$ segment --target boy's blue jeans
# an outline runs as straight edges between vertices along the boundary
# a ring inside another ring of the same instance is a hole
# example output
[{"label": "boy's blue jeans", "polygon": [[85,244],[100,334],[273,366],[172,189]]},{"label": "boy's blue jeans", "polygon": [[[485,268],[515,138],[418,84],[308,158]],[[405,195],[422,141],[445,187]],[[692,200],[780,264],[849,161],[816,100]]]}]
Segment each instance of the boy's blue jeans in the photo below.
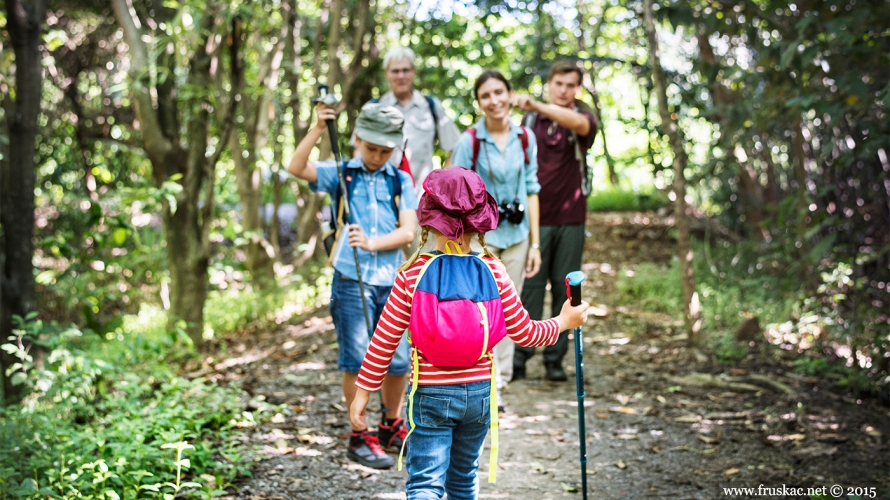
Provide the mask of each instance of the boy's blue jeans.
[{"label": "boy's blue jeans", "polygon": [[[362,310],[362,301],[358,282],[344,277],[340,272],[335,272],[332,287],[330,309],[337,336],[339,350],[338,359],[338,369],[343,372],[355,374],[359,372],[370,342],[370,338]],[[364,284],[369,312],[369,318],[374,327],[379,320],[384,306],[390,294],[392,287],[378,286]],[[387,374],[393,375],[404,375],[409,372],[410,364],[408,342],[403,334]]]},{"label": "boy's blue jeans", "polygon": [[489,428],[490,381],[465,384],[426,386],[419,386],[414,397],[414,432],[408,437],[407,450],[407,469],[409,476],[407,483],[407,499],[441,499],[446,492],[449,500],[475,500],[478,496],[478,485],[477,472],[485,438]]}]

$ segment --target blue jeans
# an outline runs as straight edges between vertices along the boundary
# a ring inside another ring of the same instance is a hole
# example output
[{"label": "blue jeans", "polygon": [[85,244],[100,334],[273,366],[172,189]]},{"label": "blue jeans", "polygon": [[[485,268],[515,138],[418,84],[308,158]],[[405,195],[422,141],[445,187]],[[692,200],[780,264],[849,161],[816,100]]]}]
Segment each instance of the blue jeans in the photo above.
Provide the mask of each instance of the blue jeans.
[{"label": "blue jeans", "polygon": [[478,482],[477,475],[479,460],[489,427],[490,381],[465,384],[426,386],[419,386],[414,397],[414,418],[415,428],[408,438],[407,449],[407,469],[409,476],[407,483],[407,499],[440,499],[447,492],[449,500],[476,500],[478,495]]},{"label": "blue jeans", "polygon": [[[356,375],[359,371],[370,342],[370,338],[362,310],[362,302],[358,282],[344,277],[340,272],[335,272],[332,284],[330,309],[337,336],[339,349],[338,360],[338,370]],[[364,286],[372,329],[378,324],[384,306],[390,294],[392,287],[371,285],[365,284]],[[408,343],[404,334],[387,373],[391,375],[403,375],[408,373],[410,364]]]}]

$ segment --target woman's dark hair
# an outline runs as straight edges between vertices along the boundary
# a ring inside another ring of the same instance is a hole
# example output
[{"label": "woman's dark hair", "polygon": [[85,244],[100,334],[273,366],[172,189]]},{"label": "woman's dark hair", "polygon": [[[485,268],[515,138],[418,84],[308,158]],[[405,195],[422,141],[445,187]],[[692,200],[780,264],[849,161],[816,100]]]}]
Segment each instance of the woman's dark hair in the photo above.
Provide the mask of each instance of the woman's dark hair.
[{"label": "woman's dark hair", "polygon": [[512,90],[509,82],[500,72],[496,70],[491,69],[483,72],[477,79],[474,86],[474,94],[478,102],[479,97],[478,94],[480,86],[490,79],[494,78],[504,83],[508,91]]}]

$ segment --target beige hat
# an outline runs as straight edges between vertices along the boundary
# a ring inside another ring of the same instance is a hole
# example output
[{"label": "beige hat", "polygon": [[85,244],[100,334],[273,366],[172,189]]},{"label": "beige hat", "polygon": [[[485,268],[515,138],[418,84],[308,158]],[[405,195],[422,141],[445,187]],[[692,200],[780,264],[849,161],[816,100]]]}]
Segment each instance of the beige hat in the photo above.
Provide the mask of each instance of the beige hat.
[{"label": "beige hat", "polygon": [[355,134],[362,140],[376,145],[395,148],[402,145],[404,117],[396,107],[374,103],[363,107],[357,119],[355,127]]}]

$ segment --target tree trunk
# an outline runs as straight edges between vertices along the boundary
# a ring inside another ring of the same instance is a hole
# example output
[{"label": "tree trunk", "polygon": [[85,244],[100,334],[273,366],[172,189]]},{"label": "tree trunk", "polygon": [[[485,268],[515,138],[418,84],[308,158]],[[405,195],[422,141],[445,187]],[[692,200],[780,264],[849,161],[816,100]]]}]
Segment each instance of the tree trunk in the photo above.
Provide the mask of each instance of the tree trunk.
[{"label": "tree trunk", "polygon": [[594,110],[598,128],[602,139],[604,157],[606,158],[609,179],[612,185],[616,187],[618,186],[619,179],[615,170],[615,162],[608,149],[604,122],[602,118],[601,102],[595,87],[593,73],[588,74],[589,82],[587,89],[593,98],[594,104],[593,110]]},{"label": "tree trunk", "polygon": [[756,234],[763,239],[769,238],[769,232],[762,225],[764,218],[762,208],[764,207],[763,188],[759,181],[757,173],[749,163],[749,158],[741,144],[736,144],[732,151],[739,170],[738,180],[740,205],[745,214],[745,223]]},{"label": "tree trunk", "polygon": [[272,246],[276,261],[280,263],[281,259],[280,224],[279,211],[282,200],[282,190],[284,186],[281,177],[286,171],[283,164],[283,143],[276,138],[281,137],[283,131],[284,121],[280,113],[276,118],[274,130],[273,134],[276,139],[273,143],[273,158],[271,170],[272,176],[272,186],[273,209],[268,230],[269,236],[269,242]]},{"label": "tree trunk", "polygon": [[171,280],[170,285],[170,310],[168,314],[168,329],[173,332],[181,328],[186,332],[194,345],[199,346],[203,342],[204,306],[207,295],[207,272],[209,260],[201,242],[197,212],[198,206],[184,201],[173,214],[165,202],[163,220],[165,229]]},{"label": "tree trunk", "polygon": [[[287,44],[285,48],[285,58],[292,63],[284,66],[284,79],[291,91],[291,98],[289,106],[293,113],[291,124],[295,142],[299,142],[306,134],[311,122],[304,122],[299,118],[301,103],[299,95],[300,74],[302,70],[302,56],[300,47],[302,22],[296,14],[295,0],[289,0],[287,4],[290,14],[288,21],[292,33],[287,38]],[[313,256],[321,247],[321,243],[316,236],[318,232],[317,215],[322,205],[323,197],[309,191],[301,180],[294,184],[294,196],[298,211],[297,228],[297,243],[294,247],[299,248],[301,244],[308,244],[303,252],[296,260],[297,265],[304,262]],[[320,23],[313,42],[314,54],[318,54],[321,46],[321,25]],[[319,74],[319,58],[315,57],[314,73]],[[323,5],[323,14],[329,4]]]},{"label": "tree trunk", "polygon": [[[114,0],[112,4],[116,20],[122,28],[125,41],[129,45],[130,75],[137,82],[133,89],[133,99],[146,153],[152,164],[152,174],[155,185],[159,187],[176,173],[182,176],[178,181],[183,190],[177,195],[175,208],[164,202],[162,220],[164,224],[171,277],[171,306],[168,316],[168,328],[174,330],[184,321],[184,329],[196,347],[203,343],[203,309],[207,294],[207,272],[209,260],[209,229],[212,221],[214,167],[219,154],[227,141],[233,107],[224,121],[216,155],[209,161],[205,153],[208,147],[208,129],[211,105],[208,93],[189,93],[189,98],[179,105],[175,103],[176,89],[163,87],[157,90],[157,110],[148,89],[148,50],[133,16],[135,12],[129,0]],[[212,83],[210,77],[215,17],[210,12],[201,19],[198,28],[201,35],[190,63],[186,85],[191,89],[209,89]],[[181,108],[187,111],[186,145],[185,150],[168,135],[179,119],[179,115],[171,115]],[[162,54],[158,64],[173,63]]]},{"label": "tree trunk", "polygon": [[641,102],[643,109],[643,127],[647,134],[647,156],[652,167],[653,178],[657,178],[659,173],[664,169],[660,163],[656,163],[652,146],[652,129],[649,117],[650,96],[653,85],[652,86],[650,75],[645,75],[644,81],[645,85],[640,90]]},{"label": "tree trunk", "polygon": [[[736,94],[713,77],[717,74],[718,61],[707,33],[701,27],[696,36],[701,60],[704,64],[701,76],[708,81],[708,85],[712,98],[714,109],[722,111],[715,114],[713,122],[719,126],[721,131],[719,145],[724,151],[732,151],[732,157],[735,161],[738,173],[740,191],[739,204],[745,215],[745,224],[756,234],[765,240],[770,234],[760,225],[766,218],[763,211],[763,189],[757,173],[748,161],[748,156],[741,144],[742,140],[735,140],[737,130],[732,127],[727,109],[735,105],[737,100]],[[714,70],[709,71],[708,65]]]},{"label": "tree trunk", "polygon": [[[358,93],[354,91],[358,82],[364,83],[366,74],[374,68],[369,64],[362,64],[365,59],[365,48],[364,41],[366,36],[370,31],[371,37],[371,44],[373,44],[374,29],[376,25],[374,21],[376,12],[372,11],[370,2],[361,2],[359,10],[355,15],[354,21],[355,29],[353,35],[353,57],[341,84],[342,93],[340,109],[346,109],[348,122],[352,122],[353,118],[357,116],[361,106],[367,101],[357,97],[370,88],[362,84]],[[351,124],[346,130],[352,130]]]},{"label": "tree trunk", "polygon": [[[2,279],[0,283],[0,344],[5,344],[12,334],[13,316],[25,317],[27,313],[37,310],[32,260],[33,250],[36,169],[35,158],[43,74],[40,52],[41,34],[47,10],[47,2],[42,0],[6,0],[7,25],[14,51],[16,71],[15,76],[15,99],[11,106],[13,111],[7,118],[9,125],[9,142],[8,159],[0,161],[0,224],[2,228]],[[13,386],[5,372],[15,359],[3,350],[0,354],[0,373],[2,373],[4,403],[9,404],[20,401],[23,395],[23,385]]]},{"label": "tree trunk", "polygon": [[[340,51],[342,23],[343,0],[331,0],[329,12],[329,29],[326,42],[327,42],[328,73],[326,77],[326,82],[329,86],[330,92],[336,94],[336,88],[337,84],[341,84],[341,92],[344,86],[341,80],[342,70],[340,64]],[[330,142],[329,134],[324,133],[318,146],[319,150],[319,159],[327,159],[331,157],[332,151],[332,146]],[[340,145],[340,151],[344,151],[343,145],[343,141],[339,139]],[[335,119],[335,126],[337,122]]]},{"label": "tree trunk", "polygon": [[818,283],[811,270],[809,251],[809,243],[807,238],[809,206],[809,196],[807,190],[806,154],[804,149],[803,124],[801,116],[798,111],[794,125],[792,145],[795,159],[794,164],[794,174],[797,203],[796,226],[797,237],[796,248],[799,259],[801,276],[809,291],[815,292],[818,287]]},{"label": "tree trunk", "polygon": [[[269,285],[274,274],[272,267],[274,260],[274,251],[264,235],[262,219],[260,215],[260,209],[262,190],[263,186],[261,172],[255,161],[256,155],[249,153],[245,159],[236,133],[232,134],[229,141],[235,168],[236,185],[241,205],[241,219],[244,235],[247,240],[245,247],[246,266],[254,283],[262,288]],[[256,144],[248,144],[248,148],[254,149]]]},{"label": "tree trunk", "polygon": [[[607,171],[611,184],[616,187],[619,181],[615,168],[615,162],[608,149],[604,122],[602,118],[602,106],[595,85],[595,78],[596,64],[594,63],[591,71],[587,73],[587,81],[581,82],[592,96],[594,116],[597,122],[598,132],[602,136],[603,153],[607,163]],[[601,32],[606,13],[612,5],[605,3],[601,16],[596,23],[591,23],[586,16],[588,10],[585,3],[579,2],[577,8],[577,21],[580,26],[589,26],[590,38],[589,46],[585,43],[584,29],[577,40],[577,47],[579,51],[587,51],[591,54],[595,54],[597,40]]]},{"label": "tree trunk", "polygon": [[97,185],[95,177],[92,172],[90,157],[90,149],[87,137],[87,130],[85,124],[86,116],[81,103],[77,88],[81,72],[79,68],[72,74],[70,83],[64,89],[64,96],[69,99],[72,111],[75,117],[74,130],[74,134],[77,142],[84,171],[84,186],[90,199],[98,201]]},{"label": "tree trunk", "polygon": [[[259,48],[259,64],[257,80],[262,82],[256,94],[241,95],[243,116],[243,133],[245,144],[241,145],[241,133],[231,134],[229,142],[235,167],[236,185],[241,203],[242,224],[247,241],[245,248],[246,264],[254,283],[261,288],[274,285],[274,272],[275,250],[264,234],[264,227],[260,212],[263,187],[262,172],[257,163],[261,151],[267,143],[269,131],[270,108],[272,104],[272,97],[277,90],[287,30],[284,26],[281,39],[268,54],[263,52],[264,36],[259,36],[247,47]],[[241,58],[232,60],[232,80],[238,82],[237,89],[244,88],[241,68]],[[223,93],[224,83],[219,77],[218,86]],[[240,51],[233,46],[232,54],[236,54]],[[239,44],[241,40],[233,39],[233,44]]]},{"label": "tree trunk", "polygon": [[767,178],[767,185],[765,191],[765,201],[767,205],[776,204],[781,200],[781,189],[779,183],[776,167],[773,158],[768,134],[764,133],[761,136],[763,147],[761,155],[765,166]]},{"label": "tree trunk", "polygon": [[686,216],[686,202],[685,169],[688,159],[685,150],[685,139],[675,120],[673,120],[667,104],[667,83],[665,74],[661,65],[652,4],[652,0],[644,0],[644,13],[645,27],[649,48],[649,59],[658,100],[658,106],[663,128],[667,133],[674,155],[674,171],[673,190],[676,197],[674,214],[677,233],[681,273],[681,284],[684,298],[685,320],[689,346],[695,346],[700,343],[699,334],[701,322],[699,301],[695,286],[693,259],[688,222]]}]

